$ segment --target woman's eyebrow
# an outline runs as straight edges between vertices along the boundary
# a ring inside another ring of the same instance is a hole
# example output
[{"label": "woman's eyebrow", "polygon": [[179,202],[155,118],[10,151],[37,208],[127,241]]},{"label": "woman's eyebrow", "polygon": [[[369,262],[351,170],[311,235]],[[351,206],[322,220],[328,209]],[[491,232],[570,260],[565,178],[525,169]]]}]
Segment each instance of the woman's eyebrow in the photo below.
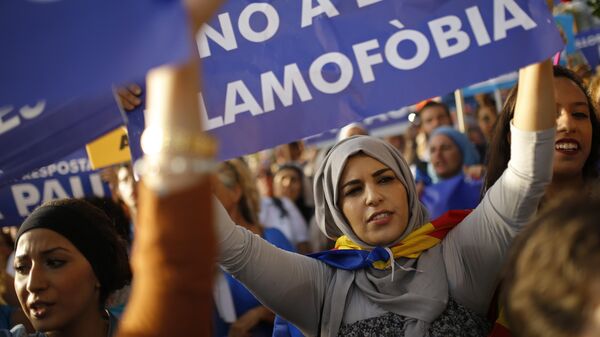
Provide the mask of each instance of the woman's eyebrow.
[{"label": "woman's eyebrow", "polygon": [[[391,169],[386,167],[378,170],[371,174],[372,177],[376,177],[381,175],[387,172],[387,171],[391,171]],[[343,189],[348,186],[353,185],[360,184],[360,180],[358,179],[354,179],[344,183],[341,187],[341,189]]]},{"label": "woman's eyebrow", "polygon": [[391,171],[391,169],[386,167],[376,171],[372,174],[372,177],[376,177],[385,173],[388,171]]},{"label": "woman's eyebrow", "polygon": [[[48,255],[57,251],[61,251],[70,252],[69,250],[63,247],[52,247],[54,248],[47,249],[43,251],[40,252],[40,255]],[[19,255],[15,256],[15,259],[21,259],[25,258],[30,255],[26,253],[26,254]]]},{"label": "woman's eyebrow", "polygon": [[360,180],[358,179],[355,179],[351,180],[345,183],[341,186],[341,189],[343,189],[348,186],[353,185],[355,185],[360,184]]},{"label": "woman's eyebrow", "polygon": [[571,104],[572,106],[577,107],[584,106],[582,107],[588,108],[588,106],[587,102],[575,102]]},{"label": "woman's eyebrow", "polygon": [[52,248],[45,250],[41,252],[41,255],[48,255],[55,252],[60,251],[70,252],[69,250],[63,247],[55,247],[53,248]]}]

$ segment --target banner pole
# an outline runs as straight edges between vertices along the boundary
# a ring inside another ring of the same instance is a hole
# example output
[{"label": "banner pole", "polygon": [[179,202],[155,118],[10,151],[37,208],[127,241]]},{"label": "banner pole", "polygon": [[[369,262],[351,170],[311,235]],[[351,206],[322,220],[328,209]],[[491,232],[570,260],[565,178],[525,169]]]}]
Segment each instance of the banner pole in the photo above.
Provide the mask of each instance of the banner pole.
[{"label": "banner pole", "polygon": [[466,133],[466,127],[464,115],[464,99],[463,94],[461,89],[457,89],[454,93],[456,105],[457,118],[459,131],[463,133]]},{"label": "banner pole", "polygon": [[496,108],[498,115],[502,111],[502,107],[503,105],[502,96],[500,91],[497,87],[494,91],[494,99],[496,103]]}]

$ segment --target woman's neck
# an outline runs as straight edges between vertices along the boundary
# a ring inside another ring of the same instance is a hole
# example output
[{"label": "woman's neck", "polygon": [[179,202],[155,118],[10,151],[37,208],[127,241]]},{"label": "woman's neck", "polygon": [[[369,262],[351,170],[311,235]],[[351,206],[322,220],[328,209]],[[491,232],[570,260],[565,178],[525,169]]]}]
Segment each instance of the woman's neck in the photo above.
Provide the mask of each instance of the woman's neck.
[{"label": "woman's neck", "polygon": [[561,196],[570,193],[577,191],[581,191],[585,188],[585,184],[582,175],[575,176],[567,176],[569,177],[554,176],[552,181],[550,185],[546,188],[545,194],[543,198],[542,205],[546,204],[547,201],[555,200]]},{"label": "woman's neck", "polygon": [[79,337],[83,336],[90,337],[107,337],[108,335],[109,325],[110,319],[105,311],[98,312],[96,309],[94,312],[88,314],[82,313],[79,319],[69,325],[58,331],[51,331],[45,334],[49,337]]}]

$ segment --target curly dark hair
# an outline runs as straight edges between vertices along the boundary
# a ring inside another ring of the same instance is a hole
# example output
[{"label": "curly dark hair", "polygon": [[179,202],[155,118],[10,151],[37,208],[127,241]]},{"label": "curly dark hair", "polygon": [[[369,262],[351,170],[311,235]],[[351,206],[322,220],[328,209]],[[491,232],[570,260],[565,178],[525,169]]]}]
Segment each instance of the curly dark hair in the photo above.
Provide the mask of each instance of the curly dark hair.
[{"label": "curly dark hair", "polygon": [[[484,191],[488,190],[499,178],[507,167],[510,156],[510,145],[509,141],[510,123],[514,115],[518,86],[515,86],[511,91],[508,96],[494,128],[494,133],[489,148],[487,160],[486,175],[484,185]],[[582,169],[583,178],[586,182],[598,177],[598,170],[597,165],[600,154],[600,126],[595,106],[588,91],[579,77],[571,71],[561,66],[554,66],[554,77],[560,77],[568,79],[578,86],[581,91],[585,94],[588,107],[590,112],[589,116],[592,127],[592,132],[591,151]]]}]

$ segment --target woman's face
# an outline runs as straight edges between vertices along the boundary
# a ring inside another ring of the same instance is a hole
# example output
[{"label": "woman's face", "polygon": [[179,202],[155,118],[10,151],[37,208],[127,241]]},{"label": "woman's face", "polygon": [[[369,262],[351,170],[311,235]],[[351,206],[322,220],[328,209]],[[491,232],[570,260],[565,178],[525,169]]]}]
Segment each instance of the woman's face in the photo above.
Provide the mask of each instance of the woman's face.
[{"label": "woman's face", "polygon": [[488,141],[492,138],[493,130],[494,125],[497,119],[497,115],[495,109],[496,108],[486,106],[479,108],[478,117],[478,125],[480,129],[483,133],[485,137]]},{"label": "woman's face", "polygon": [[447,125],[450,126],[453,124],[451,118],[446,111],[442,106],[431,106],[422,110],[420,115],[422,125],[422,129],[428,137],[438,127]]},{"label": "woman's face", "polygon": [[592,126],[590,118],[591,111],[588,106],[585,94],[581,91],[577,85],[567,78],[558,77],[554,79],[554,86],[557,105],[557,131],[555,143],[555,151],[553,172],[555,177],[570,177],[577,176],[582,174],[582,169],[590,153],[592,140]]},{"label": "woman's face", "polygon": [[281,169],[274,177],[273,187],[274,189],[274,195],[277,197],[286,197],[295,202],[301,195],[302,187],[302,183],[301,178],[297,172],[293,169]]},{"label": "woman's face", "polygon": [[100,285],[91,266],[88,261],[76,248],[72,243],[63,236],[49,229],[33,229],[22,235],[19,239],[15,254],[15,288],[21,306],[35,329],[39,331],[64,331],[74,326],[78,326],[88,319],[96,318],[100,314],[99,305]]},{"label": "woman's face", "polygon": [[447,179],[457,175],[462,170],[462,156],[458,147],[448,136],[441,134],[436,134],[430,141],[430,153],[431,163],[437,175],[441,178]]},{"label": "woman's face", "polygon": [[365,155],[357,155],[350,158],[346,164],[339,182],[339,206],[355,234],[363,241],[373,246],[385,246],[397,240],[402,234],[406,228],[409,215],[406,189],[391,169],[377,160]]},{"label": "woman's face", "polygon": [[136,210],[137,208],[137,194],[136,183],[131,168],[127,167],[120,167],[117,172],[118,182],[118,190],[124,203],[131,209]]}]

